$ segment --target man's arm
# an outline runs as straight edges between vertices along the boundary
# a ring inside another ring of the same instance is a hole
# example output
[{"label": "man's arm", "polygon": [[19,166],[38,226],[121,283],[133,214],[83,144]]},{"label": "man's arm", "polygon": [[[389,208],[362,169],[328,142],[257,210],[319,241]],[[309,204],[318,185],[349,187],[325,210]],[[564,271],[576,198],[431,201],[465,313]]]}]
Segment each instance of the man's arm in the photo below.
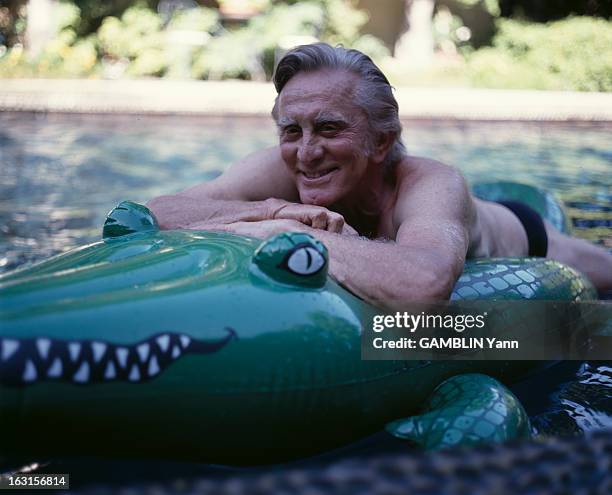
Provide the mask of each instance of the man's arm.
[{"label": "man's arm", "polygon": [[147,205],[155,215],[162,229],[195,228],[207,229],[214,225],[219,225],[242,221],[249,222],[279,218],[292,219],[313,227],[338,233],[352,231],[345,223],[341,215],[318,206],[297,204],[299,197],[293,181],[282,160],[278,146],[253,153],[230,167],[226,172],[216,179],[196,186],[174,195],[160,196],[149,201]]},{"label": "man's arm", "polygon": [[418,169],[410,179],[410,191],[401,191],[396,210],[399,227],[395,241],[384,242],[342,235],[310,228],[296,222],[281,220],[227,225],[224,229],[246,235],[264,238],[279,232],[290,230],[307,232],[322,241],[330,251],[330,273],[336,280],[354,293],[370,303],[389,309],[404,310],[406,302],[417,301],[446,300],[462,270],[469,241],[468,233],[473,212],[473,204],[463,178],[454,170],[434,162],[428,170]]},{"label": "man's arm", "polygon": [[420,160],[402,181],[395,210],[395,221],[399,226],[395,241],[383,242],[340,236],[325,232],[313,234],[326,244],[331,254],[331,273],[342,284],[361,297],[377,305],[392,309],[405,309],[405,303],[412,301],[447,300],[463,268],[469,243],[469,235],[475,216],[474,205],[463,177],[456,170],[436,162]]},{"label": "man's arm", "polygon": [[463,265],[458,256],[454,258],[445,250],[430,246],[424,248],[419,246],[403,245],[393,241],[379,241],[333,233],[313,228],[292,220],[271,220],[256,222],[241,222],[213,227],[217,229],[255,237],[264,238],[283,232],[291,231],[308,233],[325,244],[330,254],[330,275],[337,281],[353,293],[372,304],[391,310],[403,310],[408,302],[421,301],[444,300],[448,298]]},{"label": "man's arm", "polygon": [[239,221],[252,221],[274,218],[274,213],[280,206],[278,201],[268,200],[274,198],[290,201],[297,201],[297,192],[289,175],[282,161],[278,147],[272,147],[252,154],[231,166],[220,177],[173,195],[160,196],[149,201],[147,205],[152,211],[163,229],[185,228],[194,223],[212,222],[221,224]]},{"label": "man's arm", "polygon": [[338,282],[363,299],[375,305],[389,309],[401,310],[406,308],[406,303],[418,301],[447,300],[456,280],[456,276],[452,269],[447,269],[451,264],[442,250],[403,245],[392,241],[385,242],[345,236],[321,231],[308,232],[326,244],[330,252],[330,273]]}]

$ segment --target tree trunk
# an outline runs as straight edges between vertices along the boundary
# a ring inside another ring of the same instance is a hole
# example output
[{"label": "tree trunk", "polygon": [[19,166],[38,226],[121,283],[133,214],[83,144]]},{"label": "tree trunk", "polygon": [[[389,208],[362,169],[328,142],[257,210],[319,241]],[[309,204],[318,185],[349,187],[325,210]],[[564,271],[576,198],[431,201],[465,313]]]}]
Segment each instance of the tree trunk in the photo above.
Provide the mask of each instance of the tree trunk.
[{"label": "tree trunk", "polygon": [[53,38],[57,31],[56,0],[29,0],[27,8],[26,46],[29,57],[34,58],[39,55],[46,44]]},{"label": "tree trunk", "polygon": [[406,31],[401,35],[396,44],[394,53],[395,57],[408,67],[415,69],[424,69],[432,65],[434,50],[433,27],[432,22],[435,0],[405,0],[405,25]]}]

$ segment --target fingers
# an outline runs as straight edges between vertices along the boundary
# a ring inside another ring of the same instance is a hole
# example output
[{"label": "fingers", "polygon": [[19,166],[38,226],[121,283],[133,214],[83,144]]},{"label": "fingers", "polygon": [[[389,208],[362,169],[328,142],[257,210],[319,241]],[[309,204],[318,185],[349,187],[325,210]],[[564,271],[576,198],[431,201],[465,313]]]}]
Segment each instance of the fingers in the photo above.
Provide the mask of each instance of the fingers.
[{"label": "fingers", "polygon": [[341,233],[345,222],[343,216],[337,213],[321,207],[306,206],[297,219],[303,223],[310,226],[315,229],[324,230],[334,233]]},{"label": "fingers", "polygon": [[318,230],[325,230],[334,233],[342,234],[345,223],[343,216],[326,208],[310,205],[292,204],[285,202],[272,202],[271,200],[270,204],[272,208],[271,218],[276,219],[283,219],[294,220]]},{"label": "fingers", "polygon": [[328,224],[328,216],[324,210],[314,212],[306,216],[310,218],[310,226],[315,229],[327,230]]},{"label": "fingers", "polygon": [[345,221],[342,215],[335,213],[330,212],[327,229],[329,232],[338,233],[342,233],[345,226]]},{"label": "fingers", "polygon": [[341,233],[345,222],[343,217],[339,214],[328,210],[324,208],[318,208],[315,210],[306,212],[299,220],[315,229],[324,230],[334,233]]}]

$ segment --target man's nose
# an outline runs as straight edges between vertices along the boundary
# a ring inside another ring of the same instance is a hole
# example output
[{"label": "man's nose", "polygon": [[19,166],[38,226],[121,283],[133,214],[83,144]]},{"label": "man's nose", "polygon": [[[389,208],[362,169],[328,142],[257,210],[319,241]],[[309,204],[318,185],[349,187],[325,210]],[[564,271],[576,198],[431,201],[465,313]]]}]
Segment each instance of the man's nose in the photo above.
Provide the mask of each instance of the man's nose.
[{"label": "man's nose", "polygon": [[300,163],[307,165],[315,163],[323,157],[323,148],[322,146],[315,137],[304,136],[299,146],[297,156]]}]

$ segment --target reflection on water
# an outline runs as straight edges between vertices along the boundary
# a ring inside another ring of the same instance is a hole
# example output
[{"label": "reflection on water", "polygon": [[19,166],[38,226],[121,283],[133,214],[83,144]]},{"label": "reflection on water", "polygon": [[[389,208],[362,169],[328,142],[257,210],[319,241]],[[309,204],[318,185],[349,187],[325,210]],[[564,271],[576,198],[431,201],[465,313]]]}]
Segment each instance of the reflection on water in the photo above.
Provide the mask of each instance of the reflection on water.
[{"label": "reflection on water", "polygon": [[[0,272],[99,239],[105,213],[124,198],[143,202],[154,196],[175,192],[218,175],[226,166],[250,152],[276,143],[275,129],[270,119],[224,119],[41,115],[0,113]],[[460,167],[469,180],[512,180],[533,183],[558,194],[566,202],[577,235],[612,248],[612,151],[610,147],[611,124],[470,123],[467,122],[405,122],[403,138],[411,154],[427,156]],[[552,398],[534,419],[537,429],[547,432],[571,432],[612,425],[612,372],[609,364],[585,363],[568,377],[560,377],[553,367],[551,373],[557,378],[547,385]],[[525,393],[523,398],[529,400],[533,393]],[[539,408],[533,403],[531,413]]]},{"label": "reflection on water", "polygon": [[148,119],[141,118],[41,116],[22,114],[0,114],[0,271],[8,270],[29,261],[37,260],[73,247],[99,239],[105,214],[118,202],[125,199],[143,202],[154,196],[175,192],[218,175],[231,162],[252,151],[272,144],[275,140],[274,127],[268,122],[244,120]]},{"label": "reflection on water", "polygon": [[587,362],[581,364],[576,372],[568,381],[558,385],[552,395],[552,401],[541,414],[537,414],[532,420],[533,425],[539,433],[549,434],[575,435],[585,431],[602,428],[612,428],[612,363]]}]

